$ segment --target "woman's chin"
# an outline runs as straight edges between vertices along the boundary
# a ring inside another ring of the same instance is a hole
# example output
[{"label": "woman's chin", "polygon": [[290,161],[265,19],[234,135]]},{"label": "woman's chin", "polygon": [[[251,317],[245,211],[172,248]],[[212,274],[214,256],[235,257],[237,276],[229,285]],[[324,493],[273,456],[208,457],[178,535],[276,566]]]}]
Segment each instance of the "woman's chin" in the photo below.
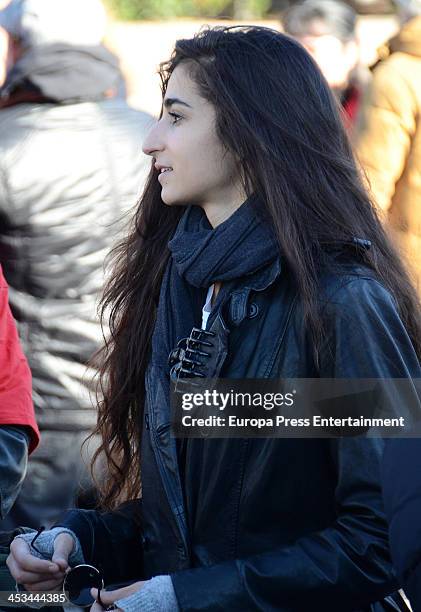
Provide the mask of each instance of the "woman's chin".
[{"label": "woman's chin", "polygon": [[186,204],[186,200],[179,197],[175,197],[174,195],[171,196],[170,194],[166,193],[162,189],[161,195],[161,199],[164,204],[168,206],[185,206]]},{"label": "woman's chin", "polygon": [[162,188],[161,195],[161,199],[165,205],[166,204],[168,206],[172,206],[174,203],[174,198],[169,194],[164,192],[167,190],[163,189]]}]

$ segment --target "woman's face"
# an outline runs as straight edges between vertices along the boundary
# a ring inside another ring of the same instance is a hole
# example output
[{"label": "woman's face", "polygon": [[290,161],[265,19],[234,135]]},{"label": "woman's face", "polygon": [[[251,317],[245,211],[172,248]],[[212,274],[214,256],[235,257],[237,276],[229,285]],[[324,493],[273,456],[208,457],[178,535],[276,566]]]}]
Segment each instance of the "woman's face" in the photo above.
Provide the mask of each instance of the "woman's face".
[{"label": "woman's face", "polygon": [[164,101],[162,118],[155,124],[144,141],[143,149],[145,153],[154,157],[155,166],[160,172],[158,179],[162,187],[161,198],[166,205],[197,205],[203,208],[209,220],[214,227],[230,216],[242,203],[246,198],[241,185],[239,169],[239,164],[218,138],[216,132],[216,117],[214,107],[200,95],[196,85],[189,75],[186,64],[179,64],[173,72],[169,80]]}]

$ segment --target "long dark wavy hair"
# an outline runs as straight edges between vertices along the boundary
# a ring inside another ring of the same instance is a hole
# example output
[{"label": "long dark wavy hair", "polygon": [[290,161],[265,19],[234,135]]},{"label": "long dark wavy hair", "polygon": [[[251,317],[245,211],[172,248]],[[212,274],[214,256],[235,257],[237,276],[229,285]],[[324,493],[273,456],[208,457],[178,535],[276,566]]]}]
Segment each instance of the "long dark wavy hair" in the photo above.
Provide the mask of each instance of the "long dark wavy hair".
[{"label": "long dark wavy hair", "polygon": [[[403,322],[419,355],[421,351],[421,327],[416,293],[400,260],[385,234],[361,180],[343,125],[339,108],[317,66],[303,47],[289,37],[267,28],[250,26],[206,28],[191,39],[179,40],[169,61],[159,66],[164,97],[169,78],[176,67],[183,62],[203,97],[214,105],[217,117],[216,130],[221,142],[240,160],[239,171],[246,194],[256,193],[263,203],[264,213],[271,223],[299,293],[304,314],[303,323],[309,330],[316,356],[323,338],[323,325],[318,305],[320,263],[327,260],[326,244],[349,243],[355,236],[371,240],[372,246],[363,256],[365,263],[395,298]],[[183,207],[163,204],[157,170],[151,165],[150,174],[134,215],[129,235],[113,250],[111,274],[102,299],[101,316],[109,324],[110,336],[100,354],[100,396],[97,432],[103,441],[94,458],[106,456],[108,475],[101,484],[101,507],[113,508],[121,501],[138,497],[141,490],[140,461],[145,389],[144,378],[151,351],[151,339],[163,275],[169,256],[167,245],[183,212]]]}]

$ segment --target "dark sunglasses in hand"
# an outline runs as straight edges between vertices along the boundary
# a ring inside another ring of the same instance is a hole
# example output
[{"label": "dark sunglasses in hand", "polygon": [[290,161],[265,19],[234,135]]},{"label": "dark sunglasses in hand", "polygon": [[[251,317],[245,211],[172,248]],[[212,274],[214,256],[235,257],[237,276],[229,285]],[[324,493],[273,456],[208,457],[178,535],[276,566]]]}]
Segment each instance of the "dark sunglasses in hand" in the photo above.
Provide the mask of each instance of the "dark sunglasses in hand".
[{"label": "dark sunglasses in hand", "polygon": [[[106,610],[112,610],[117,607],[113,605],[107,607],[101,600],[101,590],[104,590],[104,581],[101,571],[93,566],[88,564],[81,564],[68,569],[65,575],[62,587],[63,592],[70,603],[82,607],[88,607],[92,605],[95,600],[90,593],[92,588],[98,589],[98,595],[96,601]],[[45,530],[45,527],[40,527],[29,545],[46,560],[52,560],[48,556],[38,549],[35,543],[40,534]],[[131,582],[121,584],[108,586],[110,590],[128,586]]]}]

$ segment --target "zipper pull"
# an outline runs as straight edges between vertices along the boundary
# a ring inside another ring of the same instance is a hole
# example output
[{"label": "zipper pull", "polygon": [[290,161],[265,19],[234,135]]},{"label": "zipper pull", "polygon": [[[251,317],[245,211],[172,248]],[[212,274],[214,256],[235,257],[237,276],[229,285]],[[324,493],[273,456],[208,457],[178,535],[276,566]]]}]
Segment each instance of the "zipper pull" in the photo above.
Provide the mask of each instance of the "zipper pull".
[{"label": "zipper pull", "polygon": [[149,420],[149,414],[147,413],[145,413],[145,417],[146,429],[148,430],[150,429]]}]

